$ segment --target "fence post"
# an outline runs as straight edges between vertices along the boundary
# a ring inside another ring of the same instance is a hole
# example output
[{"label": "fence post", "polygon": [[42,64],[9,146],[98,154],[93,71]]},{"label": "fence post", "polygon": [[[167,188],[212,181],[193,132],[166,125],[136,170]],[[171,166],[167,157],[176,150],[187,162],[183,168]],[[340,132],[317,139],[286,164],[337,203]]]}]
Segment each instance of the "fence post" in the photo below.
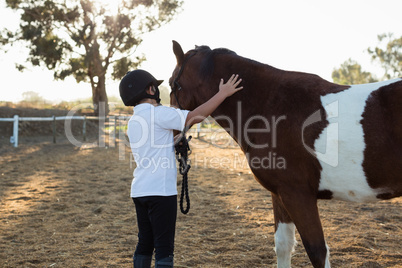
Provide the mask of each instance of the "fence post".
[{"label": "fence post", "polygon": [[117,134],[117,118],[115,115],[114,122],[114,147],[116,147],[117,143],[117,138],[116,140]]},{"label": "fence post", "polygon": [[105,130],[106,112],[106,107],[105,102],[101,102],[97,105],[99,105],[99,111],[98,120],[99,124],[98,128],[98,133],[99,137],[98,138],[99,140],[98,145],[100,148],[104,148],[105,146]]},{"label": "fence post", "polygon": [[53,114],[53,143],[56,143],[56,118]]},{"label": "fence post", "polygon": [[18,133],[19,117],[18,115],[14,115],[13,131],[13,135],[10,139],[10,142],[13,143],[14,147],[18,147]]},{"label": "fence post", "polygon": [[[125,155],[126,149],[125,147],[127,144],[125,133],[122,131],[121,130],[123,127],[123,123],[121,123],[125,121],[121,119],[123,118],[119,116],[119,128],[118,126],[119,132],[118,130],[119,136],[119,141],[118,145],[119,149],[119,160],[125,160]],[[130,159],[130,165],[132,164],[131,157]]]},{"label": "fence post", "polygon": [[83,140],[85,143],[86,139],[86,115],[84,115],[83,126]]},{"label": "fence post", "polygon": [[114,129],[112,132],[111,124],[116,122],[116,117],[114,116],[110,116],[106,117],[108,120],[108,125],[107,123],[108,129],[109,130],[104,132],[107,133],[108,133],[109,138],[108,139],[108,146],[112,148],[115,147],[115,133]]},{"label": "fence post", "polygon": [[201,130],[201,123],[198,123],[197,126],[197,139],[199,139]]}]

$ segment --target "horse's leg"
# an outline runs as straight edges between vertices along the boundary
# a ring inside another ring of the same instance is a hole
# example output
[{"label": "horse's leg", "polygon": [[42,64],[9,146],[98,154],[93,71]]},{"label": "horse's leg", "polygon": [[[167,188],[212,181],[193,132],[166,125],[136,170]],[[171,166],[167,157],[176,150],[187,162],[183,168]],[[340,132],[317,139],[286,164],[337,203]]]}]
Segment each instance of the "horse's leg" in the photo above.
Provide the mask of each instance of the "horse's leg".
[{"label": "horse's leg", "polygon": [[296,192],[295,189],[291,189],[288,194],[284,192],[280,193],[279,197],[284,207],[293,221],[300,235],[306,251],[314,268],[330,268],[329,257],[329,251],[326,244],[318,211],[317,202],[315,195],[308,192]]},{"label": "horse's leg", "polygon": [[279,198],[274,194],[272,192],[272,198],[274,214],[275,224],[275,250],[277,257],[277,268],[291,268],[291,255],[294,250],[294,248],[297,243],[295,239],[295,226]]}]

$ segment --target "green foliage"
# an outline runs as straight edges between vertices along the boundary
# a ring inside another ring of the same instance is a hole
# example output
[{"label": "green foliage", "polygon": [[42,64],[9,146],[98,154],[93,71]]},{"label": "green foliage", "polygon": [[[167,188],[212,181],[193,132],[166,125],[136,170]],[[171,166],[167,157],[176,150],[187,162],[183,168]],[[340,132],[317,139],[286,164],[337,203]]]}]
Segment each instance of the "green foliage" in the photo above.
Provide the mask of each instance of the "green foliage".
[{"label": "green foliage", "polygon": [[122,58],[116,61],[113,67],[112,77],[116,79],[118,79],[122,77],[130,70],[137,68],[138,64],[145,60],[145,57],[143,56],[141,57],[137,57],[135,61],[133,61],[127,57]]},{"label": "green foliage", "polygon": [[[128,70],[136,67],[146,58],[141,55],[134,55],[137,48],[141,43],[143,34],[154,30],[171,21],[180,9],[183,0],[118,0],[118,11],[114,14],[107,9],[101,0],[34,0],[6,0],[7,7],[19,11],[21,15],[20,28],[16,33],[5,29],[1,32],[0,45],[10,47],[17,42],[26,43],[29,50],[27,61],[34,66],[43,66],[54,71],[54,78],[62,80],[71,75],[79,82],[83,81],[91,83],[94,101],[107,101],[105,90],[105,77],[112,64],[113,68],[111,79],[121,79]],[[19,70],[24,70],[24,65],[17,65]]]},{"label": "green foliage", "polygon": [[[127,72],[129,68],[134,67],[146,59],[142,56],[138,56],[133,59],[126,59],[127,55],[132,55],[142,41],[141,35],[153,30],[170,21],[176,13],[182,3],[177,0],[141,1],[120,0],[118,14],[112,14],[103,8],[101,1],[91,0],[54,1],[42,0],[35,1],[25,0],[6,0],[7,6],[13,9],[22,11],[20,29],[16,34],[4,30],[1,39],[4,44],[17,41],[25,41],[30,43],[30,52],[28,60],[35,66],[44,64],[49,70],[55,70],[55,79],[62,79],[73,74],[77,81],[90,81],[85,76],[99,76],[106,72],[110,64],[114,62],[113,78],[118,79]],[[122,65],[122,59],[126,63]]]},{"label": "green foliage", "polygon": [[362,66],[355,61],[350,59],[343,63],[339,69],[334,69],[332,73],[332,78],[335,83],[345,85],[360,84],[376,82],[378,81],[370,72],[362,71]]},{"label": "green foliage", "polygon": [[392,33],[387,34],[383,34],[378,36],[379,46],[374,48],[368,48],[368,53],[372,56],[372,60],[381,64],[385,71],[385,78],[388,79],[400,77],[402,76],[402,36],[399,38],[394,38]]}]

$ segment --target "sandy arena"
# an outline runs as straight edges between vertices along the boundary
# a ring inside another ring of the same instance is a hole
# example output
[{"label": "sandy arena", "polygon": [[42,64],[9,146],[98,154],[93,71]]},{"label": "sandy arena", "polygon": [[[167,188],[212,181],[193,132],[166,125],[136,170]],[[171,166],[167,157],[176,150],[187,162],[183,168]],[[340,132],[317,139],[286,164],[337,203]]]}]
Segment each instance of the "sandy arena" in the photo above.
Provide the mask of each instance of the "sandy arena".
[{"label": "sandy arena", "polygon": [[[51,137],[22,137],[19,148],[10,147],[8,137],[1,140],[0,157],[0,267],[132,267],[132,256],[136,242],[135,209],[129,194],[133,166],[128,148],[106,143],[107,148],[88,143],[81,147],[74,146],[64,138],[53,144]],[[189,184],[191,207],[189,214],[185,215],[178,213],[175,258],[175,267],[275,267],[273,211],[269,192],[262,188],[253,177],[240,150],[230,142],[224,134],[220,134],[212,141],[207,137],[192,140],[192,167],[189,174]],[[326,239],[330,248],[332,267],[356,267],[379,268],[402,267],[402,216],[401,212],[402,198],[367,204],[361,204],[331,201],[320,201],[319,206]],[[293,256],[292,267],[312,267],[297,234],[298,245]]]}]

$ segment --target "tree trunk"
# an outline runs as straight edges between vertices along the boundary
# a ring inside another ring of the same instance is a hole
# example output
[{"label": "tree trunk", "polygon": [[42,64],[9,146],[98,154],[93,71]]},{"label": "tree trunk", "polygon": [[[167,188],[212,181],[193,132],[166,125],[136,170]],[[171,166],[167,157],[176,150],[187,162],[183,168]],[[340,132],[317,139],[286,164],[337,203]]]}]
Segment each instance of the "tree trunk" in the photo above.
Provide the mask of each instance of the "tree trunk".
[{"label": "tree trunk", "polygon": [[94,108],[95,115],[100,116],[107,116],[109,112],[108,99],[106,92],[105,79],[105,75],[103,75],[99,77],[97,83],[92,83],[92,96]]},{"label": "tree trunk", "polygon": [[88,75],[91,83],[92,91],[92,95],[94,110],[95,115],[100,116],[107,116],[109,112],[108,101],[105,82],[106,80],[106,74],[107,66],[105,67],[102,66],[102,62],[101,55],[99,51],[100,47],[97,41],[96,36],[93,36],[93,45],[86,45],[87,55],[89,62],[88,71]]}]

